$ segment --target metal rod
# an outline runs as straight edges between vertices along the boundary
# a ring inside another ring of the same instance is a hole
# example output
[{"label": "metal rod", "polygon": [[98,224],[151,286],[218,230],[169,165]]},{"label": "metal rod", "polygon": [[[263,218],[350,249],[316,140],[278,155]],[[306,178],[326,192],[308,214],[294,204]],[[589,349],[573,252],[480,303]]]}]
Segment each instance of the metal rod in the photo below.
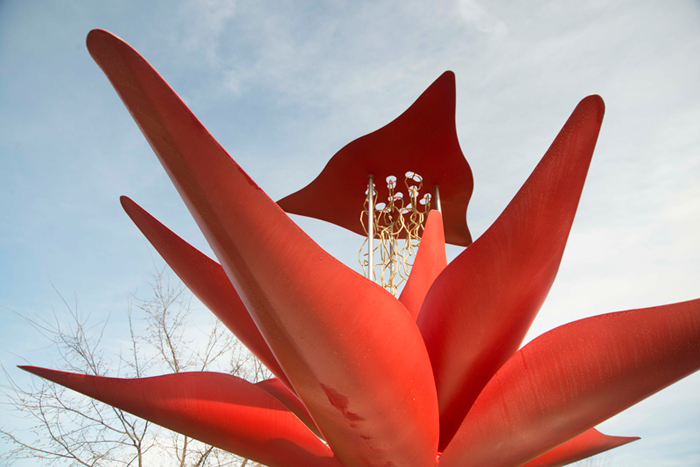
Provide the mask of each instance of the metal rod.
[{"label": "metal rod", "polygon": [[435,198],[435,206],[436,210],[442,213],[441,206],[440,195],[439,186],[435,184],[434,188]]},{"label": "metal rod", "polygon": [[[389,256],[390,264],[390,281],[389,281],[392,295],[396,295],[395,279],[396,271],[396,253],[394,233],[394,226],[392,223],[391,227],[390,246],[390,252]],[[401,215],[400,211],[397,215]]]},{"label": "metal rod", "polygon": [[369,175],[368,178],[368,247],[368,261],[367,278],[374,281],[373,256],[374,224],[374,212],[375,208],[374,203],[374,190],[373,175]]}]

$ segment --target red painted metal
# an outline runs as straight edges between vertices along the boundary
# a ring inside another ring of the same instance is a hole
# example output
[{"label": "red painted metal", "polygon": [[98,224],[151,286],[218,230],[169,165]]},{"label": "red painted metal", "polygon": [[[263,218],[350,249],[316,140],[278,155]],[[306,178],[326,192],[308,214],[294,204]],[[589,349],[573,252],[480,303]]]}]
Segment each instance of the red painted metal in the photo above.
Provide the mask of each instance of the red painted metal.
[{"label": "red painted metal", "polygon": [[440,450],[444,449],[461,423],[471,405],[487,382],[518,348],[545,298],[555,277],[574,217],[604,113],[603,100],[598,96],[590,96],[581,101],[535,170],[501,215],[485,233],[448,265],[436,280],[425,298],[417,323],[422,333],[431,359],[439,399],[441,431]]},{"label": "red painted metal", "polygon": [[570,323],[543,334],[524,347],[503,366],[483,390],[440,460],[440,467],[516,467],[544,453],[684,377],[700,369],[700,299],[669,305],[600,315]]},{"label": "red painted metal", "polygon": [[[358,220],[369,173],[377,179],[411,170],[423,176],[425,187],[440,186],[444,216],[431,212],[414,268],[400,300],[335,260],[317,245],[230,158],[172,90],[136,51],[112,34],[97,29],[88,35],[88,49],[117,91],[158,156],[218,258],[220,265],[188,244],[127,198],[122,199],[125,210],[181,278],[279,377],[255,385],[225,374],[189,373],[130,380],[82,375],[30,367],[26,370],[200,440],[271,466],[351,467],[434,466],[440,449],[439,467],[554,467],[633,440],[604,436],[591,427],[700,368],[700,300],[588,318],[550,331],[515,353],[555,278],[603,117],[603,101],[597,96],[586,97],[578,106],[522,189],[490,228],[446,268],[444,241],[468,246],[471,241],[464,219],[472,187],[471,173],[458,145],[454,123],[454,76],[449,72],[440,77],[407,111],[390,124],[345,146],[312,184],[279,202],[289,211],[321,218],[360,233]],[[333,453],[303,423],[322,433]]]},{"label": "red painted metal", "polygon": [[268,369],[286,386],[291,386],[278,363],[222,268],[219,264],[195,248],[169,229],[130,198],[121,196],[121,205],[139,229],[183,282],[206,307],[213,312],[242,343],[255,354]]},{"label": "red painted metal", "polygon": [[471,170],[459,146],[455,124],[455,75],[449,71],[442,75],[400,116],[385,126],[348,144],[332,157],[319,176],[304,188],[278,201],[279,205],[287,212],[325,220],[362,235],[366,235],[360,222],[360,214],[363,209],[369,174],[374,176],[379,202],[388,199],[388,191],[384,180],[389,176],[396,176],[399,189],[406,172],[415,172],[423,177],[423,186],[431,190],[435,185],[439,185],[446,238],[447,243],[464,246],[471,244],[471,237],[466,222],[466,209],[473,190],[473,180]]},{"label": "red painted metal", "polygon": [[91,55],[106,74],[158,156],[290,382],[338,458],[346,467],[373,465],[434,465],[438,438],[437,400],[429,360],[420,334],[404,306],[385,290],[340,263],[317,245],[257,186],[220,146],[152,67],[130,46],[107,31],[95,30],[88,35],[87,44]]},{"label": "red painted metal", "polygon": [[165,427],[225,450],[272,467],[341,467],[329,448],[317,437],[290,411],[276,399],[259,387],[242,379],[227,374],[203,372],[180,373],[148,378],[125,379],[76,374],[23,365],[25,370]]},{"label": "red painted metal", "polygon": [[436,278],[446,266],[447,262],[446,257],[444,231],[441,213],[433,209],[429,214],[417,253],[409,277],[399,298],[414,319],[417,319],[426,294]]},{"label": "red painted metal", "polygon": [[608,436],[593,428],[543,454],[520,467],[561,467],[587,458],[640,439],[639,437]]},{"label": "red painted metal", "polygon": [[318,436],[322,437],[321,433],[301,401],[280,381],[276,378],[271,378],[254,384],[267,392],[278,400],[297,416],[304,424]]}]

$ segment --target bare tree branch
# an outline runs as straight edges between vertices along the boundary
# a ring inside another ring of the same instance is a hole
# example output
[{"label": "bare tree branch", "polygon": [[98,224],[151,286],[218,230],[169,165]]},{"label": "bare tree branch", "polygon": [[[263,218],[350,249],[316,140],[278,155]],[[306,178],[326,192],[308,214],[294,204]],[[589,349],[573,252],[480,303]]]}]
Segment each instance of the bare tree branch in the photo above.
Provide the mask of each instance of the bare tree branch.
[{"label": "bare tree branch", "polygon": [[[149,273],[147,298],[131,296],[125,313],[130,335],[125,340],[126,352],[113,355],[104,341],[109,320],[95,321],[89,313],[84,313],[75,293],[72,304],[52,285],[62,306],[60,313],[52,305],[49,319],[39,316],[30,319],[10,309],[33,327],[56,357],[56,362],[52,366],[65,370],[96,375],[115,375],[137,377],[173,372],[219,370],[240,376],[255,382],[272,376],[268,370],[217,321],[204,331],[192,325],[192,296],[181,283],[173,281],[167,269],[154,267]],[[12,408],[13,414],[29,424],[29,429],[11,430],[0,427],[0,439],[14,447],[4,456],[10,460],[32,458],[56,464],[76,466],[113,466],[176,465],[180,467],[250,466],[249,461],[187,437],[171,432],[119,410],[46,381],[33,380],[27,387],[17,384],[3,367],[7,384],[0,387],[3,398],[0,403]]]}]

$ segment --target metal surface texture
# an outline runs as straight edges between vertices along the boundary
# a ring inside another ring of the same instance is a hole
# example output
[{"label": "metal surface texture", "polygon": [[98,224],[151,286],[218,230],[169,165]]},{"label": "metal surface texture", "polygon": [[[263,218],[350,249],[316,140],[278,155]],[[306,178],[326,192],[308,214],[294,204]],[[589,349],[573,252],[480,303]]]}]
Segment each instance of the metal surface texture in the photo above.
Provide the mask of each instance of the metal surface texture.
[{"label": "metal surface texture", "polygon": [[466,212],[473,188],[473,180],[471,170],[459,146],[455,124],[455,80],[453,72],[445,72],[400,116],[385,126],[348,144],[332,157],[319,176],[304,188],[278,201],[279,206],[287,212],[325,220],[350,230],[361,235],[365,234],[359,219],[364,201],[367,176],[373,175],[380,203],[387,199],[388,193],[384,180],[391,175],[402,180],[406,172],[415,172],[423,177],[423,186],[431,190],[435,186],[439,186],[445,230],[445,238],[448,243],[467,247],[472,241],[466,222]]},{"label": "metal surface texture", "polygon": [[[121,98],[161,162],[219,261],[205,256],[128,198],[121,198],[125,211],[183,281],[278,377],[254,384],[226,374],[186,373],[139,379],[106,378],[31,367],[25,370],[199,440],[273,467],[558,467],[627,443],[637,438],[605,436],[592,427],[700,368],[700,300],[607,314],[577,321],[549,331],[518,350],[557,273],[603,118],[604,106],[600,96],[583,98],[527,181],[491,227],[473,244],[464,218],[472,189],[471,172],[459,148],[454,124],[455,86],[453,73],[444,73],[396,121],[343,147],[309,186],[279,202],[287,211],[320,218],[362,234],[359,220],[370,174],[380,193],[386,176],[415,171],[435,194],[436,208],[429,214],[414,266],[400,299],[336,260],[310,239],[229,156],[155,70],[128,44],[107,31],[94,30],[87,36],[88,49]],[[446,266],[445,242],[470,246]]]},{"label": "metal surface texture", "polygon": [[561,467],[587,458],[609,450],[632,442],[641,439],[637,437],[608,436],[595,429],[590,429],[544,454],[523,465],[522,467]]}]

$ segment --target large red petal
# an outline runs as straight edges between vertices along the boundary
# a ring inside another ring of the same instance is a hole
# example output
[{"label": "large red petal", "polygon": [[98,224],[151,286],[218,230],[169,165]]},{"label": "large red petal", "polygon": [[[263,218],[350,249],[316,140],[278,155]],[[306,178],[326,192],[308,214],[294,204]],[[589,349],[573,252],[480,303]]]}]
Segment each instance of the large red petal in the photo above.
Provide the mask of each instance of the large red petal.
[{"label": "large red petal", "polygon": [[446,266],[445,236],[441,213],[435,209],[429,213],[421,241],[409,277],[399,298],[415,320],[417,318],[426,295],[434,281]]},{"label": "large red petal", "polygon": [[473,466],[516,467],[583,432],[700,368],[700,299],[664,306],[606,314],[577,321],[557,328],[542,335],[524,347],[503,366],[484,389],[441,458],[441,467],[469,467]]},{"label": "large red petal", "polygon": [[110,80],[158,156],[268,344],[294,388],[338,458],[347,466],[386,465],[434,465],[438,435],[437,402],[430,364],[420,333],[403,305],[385,290],[343,265],[313,242],[245,173],[220,146],[155,70],[126,43],[106,31],[94,30],[88,36],[88,49]]},{"label": "large red petal", "polygon": [[632,437],[610,436],[604,434],[593,428],[558,446],[544,454],[521,466],[522,467],[561,467],[587,458],[640,439],[639,437]]},{"label": "large red petal", "polygon": [[125,211],[144,235],[178,276],[203,304],[217,316],[247,348],[251,350],[272,373],[287,386],[291,386],[279,365],[222,268],[219,264],[195,248],[169,229],[128,197],[123,196],[120,200]]},{"label": "large red petal", "polygon": [[[278,201],[279,205],[287,212],[308,216],[331,222],[362,235],[366,235],[360,219],[369,175],[373,175],[378,201],[386,201],[389,194],[385,181],[388,176],[398,177],[397,191],[402,192],[404,176],[408,171],[420,174],[425,192],[431,193],[435,185],[439,187],[446,239],[450,243],[467,247],[472,241],[466,222],[466,210],[474,187],[471,170],[460,148],[455,124],[456,90],[454,72],[446,71],[403,113],[384,127],[350,142],[331,158],[319,176],[304,188]],[[397,234],[404,239],[405,232]]]},{"label": "large red petal", "polygon": [[426,296],[418,321],[432,362],[438,393],[441,429],[440,450],[446,446],[481,390],[493,375],[518,348],[545,298],[556,275],[579,200],[604,113],[603,100],[598,96],[589,96],[580,102],[539,164],[506,209],[486,232],[446,267]]},{"label": "large red petal", "polygon": [[291,412],[271,395],[251,383],[231,375],[205,372],[180,373],[154,377],[133,379],[112,378],[64,372],[28,366],[20,368],[162,426],[214,446],[269,466],[288,467],[341,467],[332,452]]}]

